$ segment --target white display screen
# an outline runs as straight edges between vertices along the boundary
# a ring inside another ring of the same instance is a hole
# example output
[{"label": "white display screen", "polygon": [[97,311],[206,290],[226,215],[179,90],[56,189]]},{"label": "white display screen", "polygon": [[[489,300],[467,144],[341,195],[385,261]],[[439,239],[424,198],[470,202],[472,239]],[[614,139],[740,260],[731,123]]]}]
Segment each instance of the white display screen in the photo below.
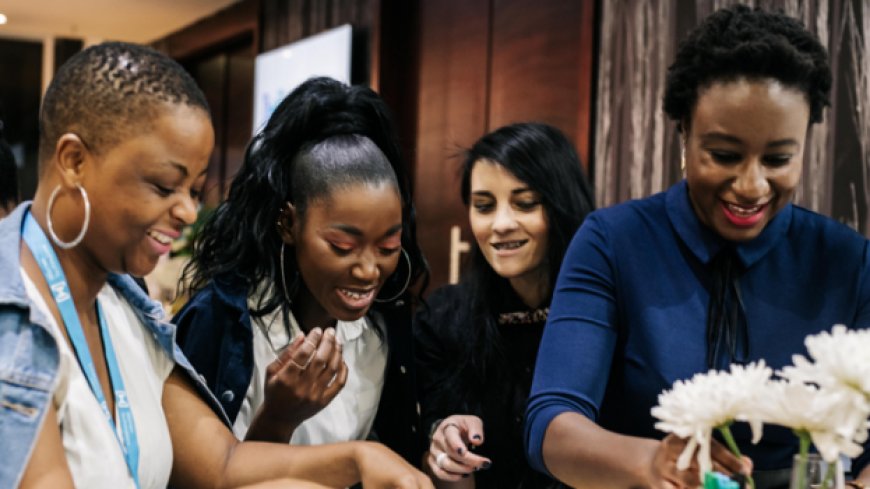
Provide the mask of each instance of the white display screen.
[{"label": "white display screen", "polygon": [[347,24],[257,55],[255,62],[253,131],[254,135],[263,127],[275,108],[286,95],[307,79],[316,76],[327,76],[345,83],[350,83],[351,63],[352,27]]}]

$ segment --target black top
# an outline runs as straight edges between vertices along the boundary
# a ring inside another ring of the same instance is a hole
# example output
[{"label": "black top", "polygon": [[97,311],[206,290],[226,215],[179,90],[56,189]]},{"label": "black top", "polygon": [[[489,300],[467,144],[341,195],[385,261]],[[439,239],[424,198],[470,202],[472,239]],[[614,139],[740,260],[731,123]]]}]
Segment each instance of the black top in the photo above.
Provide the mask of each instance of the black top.
[{"label": "black top", "polygon": [[484,444],[475,451],[493,460],[491,468],[475,474],[476,488],[521,489],[540,489],[557,486],[553,480],[529,467],[524,455],[522,424],[538,348],[546,319],[547,309],[532,310],[523,303],[510,286],[505,283],[500,295],[505,300],[496,307],[497,345],[493,345],[499,353],[492,365],[480,366],[475,363],[480,357],[462,355],[462,345],[468,344],[468,330],[481,327],[478,321],[473,321],[470,287],[464,284],[441,287],[428,298],[428,307],[422,307],[416,315],[414,327],[418,391],[423,426],[427,433],[437,420],[456,414],[471,414],[482,418],[484,426]]}]

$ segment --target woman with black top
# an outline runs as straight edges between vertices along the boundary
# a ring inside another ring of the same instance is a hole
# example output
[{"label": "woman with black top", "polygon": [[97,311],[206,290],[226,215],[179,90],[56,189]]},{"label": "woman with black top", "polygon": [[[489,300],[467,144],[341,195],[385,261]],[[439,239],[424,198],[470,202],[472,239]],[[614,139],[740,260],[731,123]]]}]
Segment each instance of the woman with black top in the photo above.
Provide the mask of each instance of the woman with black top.
[{"label": "woman with black top", "polygon": [[415,320],[415,331],[418,383],[423,423],[430,431],[430,444],[422,464],[440,487],[546,488],[555,482],[529,468],[523,456],[521,423],[532,378],[532,373],[554,283],[568,242],[593,207],[592,193],[575,150],[563,134],[551,126],[534,123],[523,123],[502,127],[478,140],[467,153],[462,169],[461,196],[469,211],[470,225],[475,238],[469,274],[460,284],[442,287],[434,292]]}]

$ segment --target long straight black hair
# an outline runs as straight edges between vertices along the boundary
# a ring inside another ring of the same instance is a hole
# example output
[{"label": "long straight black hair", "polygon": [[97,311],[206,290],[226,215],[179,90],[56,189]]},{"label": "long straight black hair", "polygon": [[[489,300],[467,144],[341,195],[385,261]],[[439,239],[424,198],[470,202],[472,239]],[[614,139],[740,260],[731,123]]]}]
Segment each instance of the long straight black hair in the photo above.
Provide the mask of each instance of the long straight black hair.
[{"label": "long straight black hair", "polygon": [[[594,208],[593,191],[582,169],[580,160],[571,142],[556,128],[542,123],[518,123],[502,127],[482,137],[466,153],[461,169],[461,198],[467,207],[470,201],[472,170],[482,161],[498,164],[539,194],[548,222],[548,246],[546,258],[549,269],[547,304],[552,293],[564,255],[571,239],[586,217]],[[504,291],[510,287],[508,280],[498,275],[486,260],[477,243],[472,242],[469,270],[463,280],[470,286],[473,323],[476,327],[458,333],[467,337],[461,339],[460,364],[469,366],[483,385],[492,380],[494,371],[506,360],[502,356],[497,325],[496,309],[504,297]]]},{"label": "long straight black hair", "polygon": [[[428,267],[416,239],[416,218],[405,168],[401,158],[391,117],[385,104],[375,92],[363,86],[349,86],[329,78],[310,78],[282,100],[264,127],[248,145],[243,163],[231,185],[227,199],[216,208],[195,240],[193,256],[185,271],[191,293],[204,287],[209,281],[222,276],[229,276],[251,288],[264,282],[281,284],[280,256],[282,241],[276,225],[281,208],[289,201],[303,210],[308,202],[301,202],[293,195],[296,157],[301,152],[323,141],[343,136],[358,136],[372,141],[386,158],[395,174],[402,203],[403,225],[401,243],[411,262],[410,271],[400,265],[401,273],[394,273],[384,285],[384,294],[397,292],[405,282],[407,272],[411,274],[410,283],[424,286],[428,276]],[[252,314],[263,315],[285,304],[281,287],[269,287]],[[286,253],[286,273],[291,277],[298,268],[294,253]]]}]

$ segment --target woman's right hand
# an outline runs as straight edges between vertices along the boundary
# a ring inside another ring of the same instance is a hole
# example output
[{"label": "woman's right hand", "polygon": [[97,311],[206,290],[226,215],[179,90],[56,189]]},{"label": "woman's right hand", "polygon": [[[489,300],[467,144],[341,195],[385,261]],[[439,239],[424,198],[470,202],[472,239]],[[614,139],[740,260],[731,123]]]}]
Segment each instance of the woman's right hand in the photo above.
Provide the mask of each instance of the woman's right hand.
[{"label": "woman's right hand", "polygon": [[[688,440],[669,434],[659,443],[653,456],[650,468],[650,488],[695,488],[702,485],[702,478],[696,457],[693,453],[690,466],[684,470],[677,469],[677,461],[687,444]],[[726,447],[716,440],[711,441],[711,457],[714,470],[730,476],[739,472],[745,475],[751,474],[752,468],[752,461],[747,457],[738,458]]]},{"label": "woman's right hand", "polygon": [[329,328],[324,331],[315,327],[305,336],[299,333],[281,353],[277,359],[267,366],[264,390],[264,401],[251,424],[247,438],[265,441],[288,441],[296,427],[328,405],[347,382],[348,369],[342,358],[342,346],[336,337],[334,328]]},{"label": "woman's right hand", "polygon": [[426,456],[426,463],[431,474],[440,480],[454,482],[459,481],[476,471],[489,468],[492,462],[488,459],[474,453],[470,450],[484,443],[484,436],[483,423],[479,417],[470,415],[452,415],[440,421],[433,431],[429,450]]},{"label": "woman's right hand", "polygon": [[431,480],[424,474],[415,468],[400,456],[380,443],[366,441],[360,442],[356,450],[356,459],[362,486],[366,489],[434,489]]}]

